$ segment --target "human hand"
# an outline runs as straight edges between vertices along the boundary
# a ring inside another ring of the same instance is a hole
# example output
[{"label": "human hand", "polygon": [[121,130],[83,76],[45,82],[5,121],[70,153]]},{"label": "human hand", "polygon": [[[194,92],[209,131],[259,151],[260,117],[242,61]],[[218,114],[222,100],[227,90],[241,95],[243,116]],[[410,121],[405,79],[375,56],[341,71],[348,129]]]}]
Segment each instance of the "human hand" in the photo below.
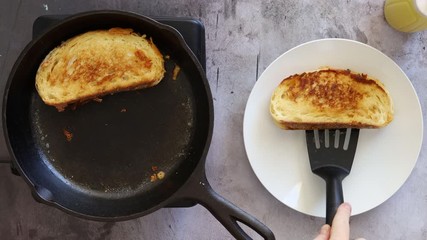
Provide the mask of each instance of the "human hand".
[{"label": "human hand", "polygon": [[[319,235],[313,240],[349,240],[350,232],[349,220],[351,215],[351,205],[348,203],[342,203],[338,208],[335,216],[332,223],[332,227],[327,224],[323,225],[320,230]],[[362,237],[355,240],[364,240]]]}]

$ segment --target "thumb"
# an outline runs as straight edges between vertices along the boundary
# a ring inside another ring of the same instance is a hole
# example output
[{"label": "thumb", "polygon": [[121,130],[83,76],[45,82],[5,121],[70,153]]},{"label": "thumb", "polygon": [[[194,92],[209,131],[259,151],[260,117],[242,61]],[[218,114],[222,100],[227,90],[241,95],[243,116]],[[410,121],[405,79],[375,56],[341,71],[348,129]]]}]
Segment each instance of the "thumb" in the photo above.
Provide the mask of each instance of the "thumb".
[{"label": "thumb", "polygon": [[330,229],[331,229],[329,225],[326,224],[322,226],[320,230],[319,235],[313,240],[329,240],[330,234]]},{"label": "thumb", "polygon": [[342,203],[338,208],[335,216],[333,220],[330,239],[332,240],[336,240],[349,239],[350,231],[349,221],[351,213],[351,208],[350,204],[346,203]]}]

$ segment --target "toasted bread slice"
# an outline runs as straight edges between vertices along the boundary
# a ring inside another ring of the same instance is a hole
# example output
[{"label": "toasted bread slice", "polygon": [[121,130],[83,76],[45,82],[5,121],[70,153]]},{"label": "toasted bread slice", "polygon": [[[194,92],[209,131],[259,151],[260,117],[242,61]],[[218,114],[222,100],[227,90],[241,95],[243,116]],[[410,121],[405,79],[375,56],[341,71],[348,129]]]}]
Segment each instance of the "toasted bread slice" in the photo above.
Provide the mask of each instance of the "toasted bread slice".
[{"label": "toasted bread slice", "polygon": [[354,73],[349,70],[326,69],[316,71],[292,75],[283,80],[275,90],[272,96],[270,104],[270,112],[276,124],[284,129],[299,129],[303,130],[316,129],[345,128],[377,128],[384,127],[393,120],[393,107],[392,100],[388,92],[380,81],[370,78],[365,74]]},{"label": "toasted bread slice", "polygon": [[84,33],[69,39],[51,51],[42,62],[37,71],[35,85],[40,96],[45,103],[55,107],[61,112],[68,104],[84,102],[91,99],[97,99],[104,95],[117,92],[144,88],[153,86],[159,83],[164,75],[164,58],[151,39],[147,40],[145,36],[137,35],[132,29],[112,28],[108,30],[97,30]]}]

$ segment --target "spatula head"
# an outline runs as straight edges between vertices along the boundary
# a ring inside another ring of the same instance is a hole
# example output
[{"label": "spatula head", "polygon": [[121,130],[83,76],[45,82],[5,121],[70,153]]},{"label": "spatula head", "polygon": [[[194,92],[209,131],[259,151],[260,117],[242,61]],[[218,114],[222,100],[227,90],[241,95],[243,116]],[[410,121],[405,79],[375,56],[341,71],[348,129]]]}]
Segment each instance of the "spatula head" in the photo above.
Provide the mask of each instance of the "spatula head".
[{"label": "spatula head", "polygon": [[359,129],[349,129],[310,130],[306,130],[306,139],[312,173],[323,175],[325,171],[328,172],[332,169],[334,171],[338,171],[345,177],[350,173],[357,146],[359,133]]}]

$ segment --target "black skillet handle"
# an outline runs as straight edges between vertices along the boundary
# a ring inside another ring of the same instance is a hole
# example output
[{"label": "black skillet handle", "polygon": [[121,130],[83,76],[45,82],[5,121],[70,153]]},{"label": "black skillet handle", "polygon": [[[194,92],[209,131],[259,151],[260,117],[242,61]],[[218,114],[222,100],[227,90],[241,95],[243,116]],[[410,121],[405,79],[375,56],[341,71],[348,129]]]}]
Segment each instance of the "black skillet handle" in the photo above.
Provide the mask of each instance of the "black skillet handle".
[{"label": "black skillet handle", "polygon": [[266,226],[254,217],[250,215],[227,200],[214,191],[208,182],[205,176],[202,176],[200,181],[194,182],[187,189],[187,193],[183,193],[189,198],[199,203],[212,213],[218,221],[220,221],[225,228],[237,239],[245,240],[252,239],[239,225],[238,222],[243,224],[255,231],[266,240],[275,240],[275,237],[272,231]]},{"label": "black skillet handle", "polygon": [[337,176],[332,176],[330,177],[325,179],[326,183],[326,224],[332,225],[332,222],[338,208],[344,201],[342,185],[342,178]]},{"label": "black skillet handle", "polygon": [[255,231],[265,239],[271,240],[275,239],[274,235],[271,230],[258,220],[219,195],[209,186],[206,189],[211,198],[206,198],[203,204],[229,231],[236,239],[251,239],[244,231],[239,225],[238,222],[242,223],[250,228]]}]

